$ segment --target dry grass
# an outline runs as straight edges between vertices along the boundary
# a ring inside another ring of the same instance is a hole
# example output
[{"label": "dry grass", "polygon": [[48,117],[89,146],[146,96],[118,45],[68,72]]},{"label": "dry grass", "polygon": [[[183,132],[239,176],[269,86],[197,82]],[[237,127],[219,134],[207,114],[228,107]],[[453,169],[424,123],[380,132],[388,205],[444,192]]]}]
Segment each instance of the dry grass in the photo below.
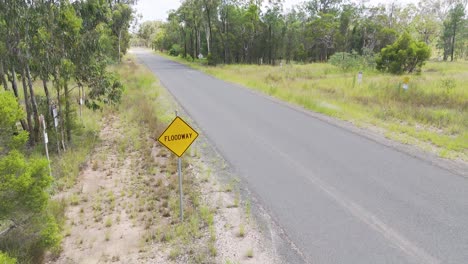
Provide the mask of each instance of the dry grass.
[{"label": "dry grass", "polygon": [[[357,83],[357,73],[344,73],[337,67],[327,64],[288,65],[281,67],[250,65],[223,65],[215,67],[205,67],[198,63],[189,63],[184,60],[175,58],[179,61],[222,79],[237,83],[280,99],[329,116],[351,121],[359,126],[376,127],[383,129],[386,136],[404,143],[415,144],[427,150],[434,151],[442,157],[468,160],[468,62],[428,62],[420,75],[410,75],[398,76],[371,71],[364,72],[363,83]],[[409,89],[405,91],[402,87],[404,77],[410,77]]]}]

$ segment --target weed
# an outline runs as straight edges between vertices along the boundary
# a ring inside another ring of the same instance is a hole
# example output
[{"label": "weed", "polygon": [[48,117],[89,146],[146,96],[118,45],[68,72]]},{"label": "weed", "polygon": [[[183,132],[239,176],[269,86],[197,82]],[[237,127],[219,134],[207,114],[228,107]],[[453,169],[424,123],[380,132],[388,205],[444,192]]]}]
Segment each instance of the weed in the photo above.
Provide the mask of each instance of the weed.
[{"label": "weed", "polygon": [[238,237],[243,237],[241,238],[245,237],[245,226],[242,222],[239,226]]},{"label": "weed", "polygon": [[207,206],[201,206],[200,209],[200,215],[202,219],[205,223],[206,225],[211,226],[213,225],[214,221],[214,215]]},{"label": "weed", "polygon": [[209,245],[210,256],[211,255],[213,257],[217,256],[217,249],[214,243],[210,242]]},{"label": "weed", "polygon": [[173,261],[175,261],[179,256],[181,253],[180,248],[176,247],[173,247],[170,251],[169,255],[169,259]]},{"label": "weed", "polygon": [[92,165],[92,169],[93,171],[97,171],[99,167],[99,162],[97,160],[93,160]]},{"label": "weed", "polygon": [[71,228],[70,226],[66,226],[64,229],[64,235],[65,237],[69,237],[71,234]]},{"label": "weed", "polygon": [[109,241],[111,236],[111,231],[109,230],[108,229],[105,233],[105,241]]},{"label": "weed", "polygon": [[246,256],[246,257],[251,258],[253,258],[254,254],[253,250],[251,247],[248,251],[247,249]]},{"label": "weed", "polygon": [[78,195],[74,194],[72,194],[69,199],[70,199],[70,204],[74,206],[78,205],[80,201],[80,199]]},{"label": "weed", "polygon": [[246,215],[248,219],[250,219],[251,213],[251,203],[249,199],[247,202],[246,200],[245,209]]},{"label": "weed", "polygon": [[112,220],[110,217],[106,219],[105,223],[105,227],[109,228],[110,227],[112,226]]}]

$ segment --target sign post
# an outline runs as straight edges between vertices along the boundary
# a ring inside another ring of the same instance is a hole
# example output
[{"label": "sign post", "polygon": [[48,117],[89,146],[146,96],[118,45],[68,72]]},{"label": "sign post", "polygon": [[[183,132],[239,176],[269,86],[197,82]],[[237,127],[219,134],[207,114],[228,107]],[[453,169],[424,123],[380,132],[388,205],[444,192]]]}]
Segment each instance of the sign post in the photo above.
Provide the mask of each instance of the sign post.
[{"label": "sign post", "polygon": [[410,78],[408,77],[404,77],[403,80],[403,88],[406,92],[407,89],[408,91],[409,85]]},{"label": "sign post", "polygon": [[199,134],[183,120],[179,117],[176,110],[176,118],[172,122],[161,135],[158,139],[159,142],[175,154],[178,158],[178,174],[179,180],[180,202],[180,218],[182,222],[184,218],[183,215],[183,200],[182,177],[182,162],[181,157],[190,146],[195,140]]}]

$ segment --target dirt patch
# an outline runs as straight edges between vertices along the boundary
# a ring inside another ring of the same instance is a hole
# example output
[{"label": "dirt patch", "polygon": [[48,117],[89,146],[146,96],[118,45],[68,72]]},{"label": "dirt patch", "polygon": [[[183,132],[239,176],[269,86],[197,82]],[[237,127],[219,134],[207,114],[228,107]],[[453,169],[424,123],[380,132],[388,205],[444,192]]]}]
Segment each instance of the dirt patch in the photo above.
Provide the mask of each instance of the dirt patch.
[{"label": "dirt patch", "polygon": [[263,241],[263,237],[250,214],[249,204],[241,201],[238,188],[235,182],[222,184],[218,181],[217,176],[199,154],[191,151],[183,161],[184,175],[184,213],[186,217],[184,222],[179,222],[178,191],[178,182],[176,174],[176,159],[170,153],[144,134],[140,135],[145,144],[139,150],[132,146],[118,116],[111,116],[104,120],[104,127],[100,134],[101,142],[80,174],[78,182],[74,188],[58,196],[67,200],[69,204],[66,214],[67,221],[64,230],[63,251],[57,259],[48,259],[46,263],[198,263],[278,263],[272,252]]},{"label": "dirt patch", "polygon": [[67,221],[64,229],[63,251],[58,259],[49,261],[49,263],[105,263],[109,262],[118,263],[151,263],[160,262],[162,256],[154,255],[150,257],[142,254],[146,245],[142,239],[145,232],[145,221],[151,214],[136,213],[140,210],[138,206],[139,198],[135,176],[139,171],[138,164],[141,154],[137,151],[127,152],[127,149],[122,149],[118,143],[124,140],[119,118],[114,116],[104,120],[105,125],[100,134],[102,142],[96,149],[86,167],[81,173],[77,185],[73,189],[62,195],[69,201],[70,205],[66,214]]}]

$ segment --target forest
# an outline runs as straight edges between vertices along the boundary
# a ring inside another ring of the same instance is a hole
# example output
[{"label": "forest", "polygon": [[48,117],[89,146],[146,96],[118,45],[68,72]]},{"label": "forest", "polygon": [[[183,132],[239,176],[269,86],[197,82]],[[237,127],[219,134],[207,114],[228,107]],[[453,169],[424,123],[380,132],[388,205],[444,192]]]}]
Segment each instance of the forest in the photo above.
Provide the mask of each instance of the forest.
[{"label": "forest", "polygon": [[[67,179],[66,169],[74,167],[80,159],[76,150],[84,145],[85,131],[79,117],[85,109],[97,110],[105,105],[118,103],[124,87],[117,76],[107,69],[110,64],[118,63],[129,47],[130,36],[128,31],[135,15],[132,6],[135,1],[128,0],[86,0],[74,1],[64,0],[18,1],[0,0],[0,193],[0,263],[39,263],[47,250],[57,254],[60,249],[64,205],[51,200],[51,196],[63,187],[60,183],[61,178]],[[51,169],[44,151],[44,142],[49,143],[51,159],[57,162]]]},{"label": "forest", "polygon": [[285,10],[283,0],[184,0],[178,9],[169,12],[167,22],[155,21],[144,22],[139,28],[135,42],[161,50],[169,51],[173,55],[181,55],[186,58],[198,58],[200,54],[214,63],[278,64],[279,61],[314,62],[328,61],[332,55],[337,53],[352,54],[371,58],[406,33],[416,43],[423,43],[432,50],[431,57],[442,60],[468,59],[468,24],[466,14],[467,0],[421,0],[416,4],[401,4],[397,1],[374,4],[368,1],[334,0],[309,0]]}]

